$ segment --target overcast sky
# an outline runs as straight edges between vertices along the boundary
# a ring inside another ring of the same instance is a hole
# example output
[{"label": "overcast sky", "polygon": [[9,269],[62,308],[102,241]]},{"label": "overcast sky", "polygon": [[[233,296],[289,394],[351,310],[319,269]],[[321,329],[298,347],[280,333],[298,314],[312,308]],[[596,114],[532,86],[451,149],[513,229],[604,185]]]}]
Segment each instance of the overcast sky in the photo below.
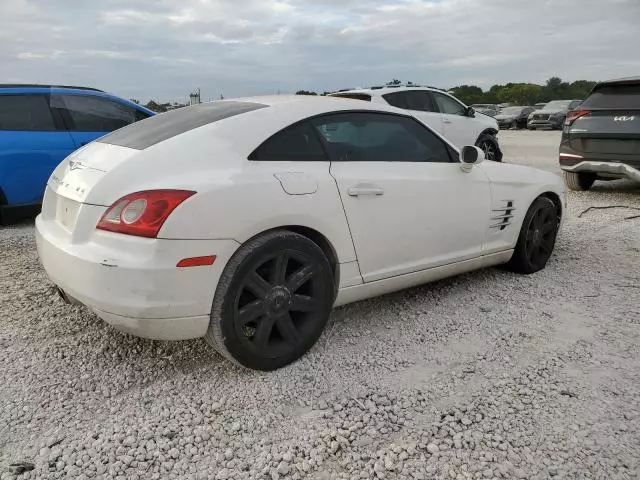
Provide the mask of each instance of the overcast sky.
[{"label": "overcast sky", "polygon": [[0,82],[35,82],[94,86],[128,98],[184,101],[192,88],[201,87],[203,99],[283,92],[305,89],[318,91],[383,83],[393,78],[444,87],[466,84],[490,85],[512,81],[542,82],[554,74],[567,80],[600,79],[640,74],[640,0],[0,0]]}]

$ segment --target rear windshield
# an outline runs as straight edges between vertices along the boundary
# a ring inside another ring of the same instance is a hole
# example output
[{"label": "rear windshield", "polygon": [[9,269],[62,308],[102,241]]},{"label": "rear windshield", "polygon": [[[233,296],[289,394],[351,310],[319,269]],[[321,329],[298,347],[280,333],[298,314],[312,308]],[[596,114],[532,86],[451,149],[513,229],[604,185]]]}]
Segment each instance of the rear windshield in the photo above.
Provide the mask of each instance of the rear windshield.
[{"label": "rear windshield", "polygon": [[256,103],[232,101],[217,101],[178,109],[151,117],[143,121],[131,124],[99,139],[99,142],[142,150],[173,137],[194,129],[220,120],[251,111],[267,107],[267,105]]},{"label": "rear windshield", "polygon": [[332,94],[333,97],[347,98],[366,101],[371,101],[371,95],[362,93],[346,93],[342,94]]},{"label": "rear windshield", "polygon": [[599,88],[595,91],[585,100],[581,106],[585,108],[608,109],[640,109],[640,84],[621,84],[617,85],[606,85]]}]

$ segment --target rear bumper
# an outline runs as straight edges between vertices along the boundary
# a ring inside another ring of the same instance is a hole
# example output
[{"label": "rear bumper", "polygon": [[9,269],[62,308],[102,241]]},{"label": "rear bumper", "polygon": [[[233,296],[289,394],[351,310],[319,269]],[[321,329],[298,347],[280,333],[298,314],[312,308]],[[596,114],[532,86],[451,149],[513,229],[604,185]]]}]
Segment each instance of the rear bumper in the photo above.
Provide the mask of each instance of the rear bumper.
[{"label": "rear bumper", "polygon": [[[36,218],[36,240],[39,257],[48,276],[67,296],[89,307],[101,318],[122,331],[147,338],[170,340],[177,340],[200,337],[206,333],[211,306],[218,280],[226,263],[238,246],[234,240],[181,240],[145,239],[99,231],[86,242],[74,242],[67,231],[54,220],[47,220],[41,215]],[[177,262],[184,258],[216,254],[214,265],[185,268],[176,267]]]},{"label": "rear bumper", "polygon": [[640,169],[624,163],[589,160],[581,160],[579,161],[573,161],[571,165],[561,163],[560,166],[562,170],[573,172],[579,172],[603,174],[606,176],[616,178],[624,178],[639,182],[640,182]]}]

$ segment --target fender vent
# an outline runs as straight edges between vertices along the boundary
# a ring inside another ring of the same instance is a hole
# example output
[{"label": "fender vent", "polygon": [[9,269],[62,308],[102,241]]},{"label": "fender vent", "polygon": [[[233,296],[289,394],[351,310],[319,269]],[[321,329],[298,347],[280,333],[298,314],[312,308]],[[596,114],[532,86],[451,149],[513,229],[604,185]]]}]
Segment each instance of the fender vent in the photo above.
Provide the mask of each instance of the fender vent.
[{"label": "fender vent", "polygon": [[514,217],[513,212],[515,211],[514,202],[510,200],[508,201],[504,201],[504,206],[499,208],[492,209],[491,221],[490,228],[494,229],[503,230],[511,224],[511,219]]}]

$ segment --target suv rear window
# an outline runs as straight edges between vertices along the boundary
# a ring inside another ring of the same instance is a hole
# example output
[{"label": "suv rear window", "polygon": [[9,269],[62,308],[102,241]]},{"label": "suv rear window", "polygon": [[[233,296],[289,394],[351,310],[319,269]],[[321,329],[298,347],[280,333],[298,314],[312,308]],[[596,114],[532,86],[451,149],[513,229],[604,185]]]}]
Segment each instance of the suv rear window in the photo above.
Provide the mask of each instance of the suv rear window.
[{"label": "suv rear window", "polygon": [[56,129],[49,106],[47,96],[43,95],[0,95],[0,130],[11,131],[55,131]]},{"label": "suv rear window", "polygon": [[581,107],[587,108],[604,109],[640,109],[640,84],[621,84],[615,85],[611,84],[602,86],[596,90],[582,103]]},{"label": "suv rear window", "polygon": [[99,142],[141,150],[186,132],[217,121],[240,114],[267,107],[268,105],[250,102],[228,101],[217,101],[178,109],[150,117],[144,121],[131,124],[99,139]]}]

